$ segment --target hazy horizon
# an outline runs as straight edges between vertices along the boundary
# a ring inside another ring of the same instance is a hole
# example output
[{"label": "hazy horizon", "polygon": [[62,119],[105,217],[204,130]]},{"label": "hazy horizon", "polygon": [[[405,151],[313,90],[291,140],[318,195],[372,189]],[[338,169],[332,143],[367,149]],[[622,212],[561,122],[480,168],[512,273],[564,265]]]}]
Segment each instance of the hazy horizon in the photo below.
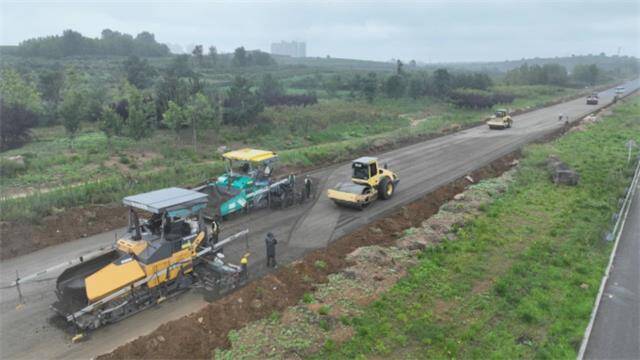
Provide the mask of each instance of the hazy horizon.
[{"label": "hazy horizon", "polygon": [[384,61],[394,58],[430,63],[443,62],[481,62],[596,54],[640,56],[640,4],[636,1],[613,1],[609,2],[532,0],[515,2],[501,1],[468,2],[464,1],[444,2],[440,1],[391,3],[387,2],[303,2],[216,2],[194,1],[178,4],[158,1],[126,2],[120,1],[81,3],[66,1],[19,2],[2,1],[0,42],[4,45],[16,45],[25,39],[61,34],[64,29],[73,29],[89,37],[99,37],[102,30],[106,28],[134,35],[144,31],[152,32],[159,42],[188,49],[195,44],[215,46],[222,52],[232,52],[237,46],[268,51],[271,42],[297,40],[307,42],[307,56],[345,58]]}]

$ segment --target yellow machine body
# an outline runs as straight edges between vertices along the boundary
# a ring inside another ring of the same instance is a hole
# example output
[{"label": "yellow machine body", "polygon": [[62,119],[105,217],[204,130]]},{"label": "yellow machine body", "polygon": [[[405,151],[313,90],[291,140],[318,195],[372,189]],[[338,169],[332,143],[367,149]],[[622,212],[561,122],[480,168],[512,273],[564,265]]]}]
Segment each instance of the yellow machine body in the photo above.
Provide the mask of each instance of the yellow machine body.
[{"label": "yellow machine body", "polygon": [[363,157],[353,161],[352,164],[353,175],[350,183],[339,184],[336,189],[328,189],[327,196],[337,204],[339,205],[361,209],[377,199],[388,199],[393,195],[396,186],[399,180],[397,174],[383,167],[379,166],[377,157]]},{"label": "yellow machine body", "polygon": [[176,279],[181,272],[186,274],[192,271],[193,259],[196,255],[196,250],[205,237],[205,232],[201,231],[193,240],[189,241],[182,240],[179,250],[173,252],[170,256],[149,264],[145,264],[138,260],[137,256],[150,245],[146,240],[119,239],[117,243],[118,250],[132,256],[111,263],[85,279],[86,295],[90,303],[97,301],[119,290],[143,279],[147,279],[146,287],[152,288],[169,281]]},{"label": "yellow machine body", "polygon": [[512,117],[511,117],[506,109],[498,109],[492,117],[487,121],[487,125],[488,125],[490,129],[502,129],[511,128],[513,121]]},{"label": "yellow machine body", "polygon": [[137,261],[129,257],[129,261],[121,264],[111,263],[85,279],[85,284],[88,302],[93,302],[99,300],[117,290],[130,285],[139,280],[145,278],[145,272]]}]

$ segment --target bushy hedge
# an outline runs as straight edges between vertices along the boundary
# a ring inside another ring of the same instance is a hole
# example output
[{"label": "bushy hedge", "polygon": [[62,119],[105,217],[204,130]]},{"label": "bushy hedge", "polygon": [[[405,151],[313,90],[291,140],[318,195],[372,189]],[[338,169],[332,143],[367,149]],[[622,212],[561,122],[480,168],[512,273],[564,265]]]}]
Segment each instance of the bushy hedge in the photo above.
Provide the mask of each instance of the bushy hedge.
[{"label": "bushy hedge", "polygon": [[456,89],[451,92],[449,96],[451,101],[457,106],[468,108],[489,108],[497,104],[507,104],[513,102],[515,96],[510,94],[502,93],[493,93],[491,92],[473,89]]},{"label": "bushy hedge", "polygon": [[268,106],[304,106],[316,104],[318,102],[316,94],[301,94],[299,95],[276,95],[263,98],[265,102]]}]

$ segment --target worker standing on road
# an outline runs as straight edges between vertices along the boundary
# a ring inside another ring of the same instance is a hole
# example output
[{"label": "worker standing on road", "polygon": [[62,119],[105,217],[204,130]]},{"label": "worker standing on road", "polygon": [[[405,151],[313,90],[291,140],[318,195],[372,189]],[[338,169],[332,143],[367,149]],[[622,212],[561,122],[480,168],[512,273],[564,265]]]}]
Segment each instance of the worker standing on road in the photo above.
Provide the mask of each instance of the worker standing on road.
[{"label": "worker standing on road", "polygon": [[563,113],[560,113],[558,117],[558,121],[562,121],[564,117]]},{"label": "worker standing on road", "polygon": [[251,253],[245,253],[241,259],[240,261],[241,269],[241,278],[242,280],[246,280],[248,277],[248,258],[250,254]]},{"label": "worker standing on road", "polygon": [[307,176],[309,175],[305,175],[304,181],[305,191],[305,195],[306,199],[309,199],[311,194],[312,184],[311,179]]},{"label": "worker standing on road", "polygon": [[275,257],[276,255],[276,250],[277,240],[271,232],[269,232],[266,237],[265,239],[267,258],[267,267],[271,267],[275,268],[277,265]]},{"label": "worker standing on road", "polygon": [[[211,226],[212,230],[211,239],[211,246],[214,247],[219,241],[219,237],[220,229],[219,218],[217,214],[212,221]],[[222,252],[222,248],[218,250],[217,249],[216,253],[220,252],[221,253]]]}]

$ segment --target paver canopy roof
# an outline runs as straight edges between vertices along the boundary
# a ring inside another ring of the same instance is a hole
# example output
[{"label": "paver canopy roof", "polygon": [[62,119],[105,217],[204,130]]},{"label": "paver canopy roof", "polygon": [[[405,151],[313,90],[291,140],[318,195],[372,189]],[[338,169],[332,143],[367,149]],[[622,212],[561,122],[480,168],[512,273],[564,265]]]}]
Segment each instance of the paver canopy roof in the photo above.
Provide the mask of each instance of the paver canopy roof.
[{"label": "paver canopy roof", "polygon": [[199,204],[206,204],[208,200],[206,194],[195,191],[174,187],[172,187],[126,197],[123,200],[123,204],[129,206],[158,214],[161,214],[165,212],[185,208],[189,208]]},{"label": "paver canopy roof", "polygon": [[278,156],[274,153],[275,152],[262,150],[247,148],[237,150],[228,152],[222,155],[224,158],[232,160],[246,161],[255,162],[260,162],[271,159]]}]

